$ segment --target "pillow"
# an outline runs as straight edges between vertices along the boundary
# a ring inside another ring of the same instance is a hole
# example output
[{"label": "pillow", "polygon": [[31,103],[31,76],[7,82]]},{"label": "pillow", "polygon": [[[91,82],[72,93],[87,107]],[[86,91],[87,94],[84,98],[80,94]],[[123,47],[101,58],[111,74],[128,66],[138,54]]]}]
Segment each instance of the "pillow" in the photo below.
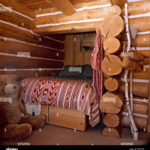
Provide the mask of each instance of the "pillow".
[{"label": "pillow", "polygon": [[92,80],[93,74],[93,70],[91,66],[92,65],[84,65],[83,68],[83,76],[87,78],[91,78]]}]

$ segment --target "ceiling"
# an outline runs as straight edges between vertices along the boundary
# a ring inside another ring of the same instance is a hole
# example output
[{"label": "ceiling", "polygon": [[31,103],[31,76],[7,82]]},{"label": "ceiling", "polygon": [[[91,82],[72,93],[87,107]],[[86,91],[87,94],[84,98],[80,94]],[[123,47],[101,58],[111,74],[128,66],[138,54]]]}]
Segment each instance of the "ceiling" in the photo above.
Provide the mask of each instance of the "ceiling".
[{"label": "ceiling", "polygon": [[[34,11],[41,9],[53,8],[53,6],[50,1],[51,0],[16,0],[19,2],[30,9]],[[72,4],[76,4],[81,3],[90,2],[91,0],[70,0],[70,1]],[[92,0],[93,1],[94,1],[96,0]],[[105,0],[101,0],[103,1]]]}]

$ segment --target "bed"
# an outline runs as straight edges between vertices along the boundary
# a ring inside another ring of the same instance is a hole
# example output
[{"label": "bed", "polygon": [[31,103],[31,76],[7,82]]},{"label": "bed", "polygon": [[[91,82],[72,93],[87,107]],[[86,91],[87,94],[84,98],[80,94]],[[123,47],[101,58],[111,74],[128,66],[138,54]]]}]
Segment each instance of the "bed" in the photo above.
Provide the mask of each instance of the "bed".
[{"label": "bed", "polygon": [[[100,121],[99,102],[92,88],[92,69],[89,65],[86,65],[82,66],[65,66],[64,70],[61,71],[57,77],[51,77],[33,78],[29,78],[22,80],[20,84],[21,90],[21,98],[28,107],[33,105],[38,106],[44,106],[46,107],[47,111],[51,111],[52,114],[53,107],[54,108],[62,109],[62,111],[69,110],[67,111],[69,112],[65,114],[70,114],[72,110],[76,111],[80,111],[74,117],[78,118],[80,112],[88,116],[88,120],[89,124],[93,127],[97,125]],[[33,108],[32,106],[32,110],[33,112]],[[59,113],[60,115],[60,111],[59,109]],[[34,115],[36,114],[34,111]]]}]

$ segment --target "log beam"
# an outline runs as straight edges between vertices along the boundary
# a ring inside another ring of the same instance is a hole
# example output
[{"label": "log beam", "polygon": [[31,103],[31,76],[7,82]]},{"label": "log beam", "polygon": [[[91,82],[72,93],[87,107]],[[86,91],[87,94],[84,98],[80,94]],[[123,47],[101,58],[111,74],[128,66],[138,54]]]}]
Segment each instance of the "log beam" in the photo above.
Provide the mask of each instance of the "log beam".
[{"label": "log beam", "polygon": [[0,3],[7,7],[10,7],[14,10],[28,16],[29,17],[34,18],[35,16],[34,12],[32,11],[28,8],[15,0],[1,0]]},{"label": "log beam", "polygon": [[63,12],[65,15],[72,15],[75,11],[75,9],[73,5],[70,1],[71,0],[62,0],[64,1],[56,0],[50,0],[52,1],[49,0],[50,3],[51,1],[51,4],[59,10]]}]

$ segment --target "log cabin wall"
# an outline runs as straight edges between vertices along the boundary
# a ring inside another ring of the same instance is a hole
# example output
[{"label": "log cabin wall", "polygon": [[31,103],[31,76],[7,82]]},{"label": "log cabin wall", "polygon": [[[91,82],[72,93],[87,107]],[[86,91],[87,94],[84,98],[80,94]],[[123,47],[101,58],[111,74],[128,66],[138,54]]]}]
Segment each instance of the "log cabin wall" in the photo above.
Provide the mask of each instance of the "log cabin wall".
[{"label": "log cabin wall", "polygon": [[[88,33],[72,34],[66,35],[65,40],[65,47],[64,49],[65,53],[65,57],[64,64],[67,65],[75,65],[75,66],[79,65],[90,64],[91,53],[94,47],[94,42],[96,34],[95,32],[91,32],[93,33]],[[86,46],[85,48],[83,47]]]},{"label": "log cabin wall", "polygon": [[136,121],[135,121],[138,125],[138,127],[146,131],[150,132],[150,111],[148,106],[150,102],[150,101],[148,101],[149,94],[148,90],[149,86],[149,69],[150,49],[150,2],[149,0],[137,1],[128,0],[129,20],[129,25],[134,26],[136,27],[138,31],[135,41],[132,46],[132,50],[137,50],[137,52],[145,56],[144,65],[144,67],[142,71],[140,72],[134,72],[133,75],[133,85],[136,86],[137,86],[136,89],[138,89],[138,87],[143,87],[143,90],[145,87],[145,91],[147,91],[144,95],[144,99],[141,97],[137,97],[139,98],[133,97],[135,98],[134,105],[134,111],[138,114],[134,116]]},{"label": "log cabin wall", "polygon": [[33,13],[27,8],[19,3],[14,3],[9,0],[0,0],[0,74],[16,74],[20,79],[25,77],[44,76],[53,75],[57,75],[59,71],[63,68],[64,52],[64,36],[57,36],[53,35],[49,36],[42,36],[32,31],[35,27],[34,22],[34,17]]}]

